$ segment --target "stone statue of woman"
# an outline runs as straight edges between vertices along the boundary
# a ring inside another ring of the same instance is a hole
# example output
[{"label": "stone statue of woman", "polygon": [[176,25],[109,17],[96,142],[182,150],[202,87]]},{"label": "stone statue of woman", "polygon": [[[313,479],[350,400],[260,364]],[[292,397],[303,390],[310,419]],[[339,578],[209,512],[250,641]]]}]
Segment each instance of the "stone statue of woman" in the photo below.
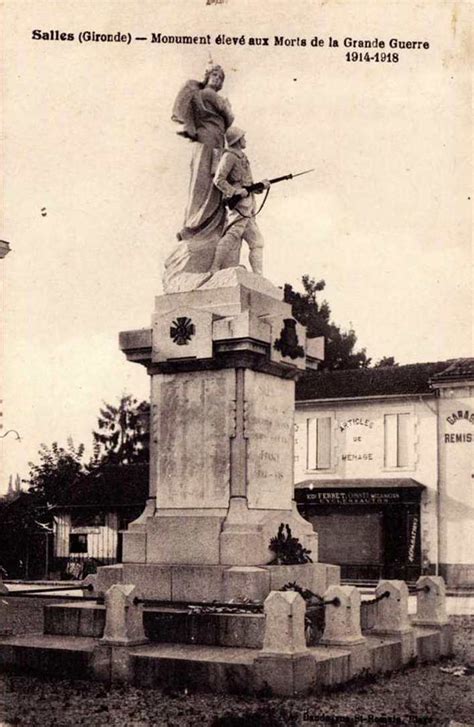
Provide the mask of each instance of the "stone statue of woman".
[{"label": "stone statue of woman", "polygon": [[173,107],[172,120],[181,124],[183,128],[177,133],[193,142],[193,148],[188,198],[183,228],[176,234],[180,242],[165,263],[164,286],[168,292],[197,288],[210,271],[216,246],[225,224],[225,211],[221,194],[213,183],[213,178],[225,145],[225,134],[234,119],[229,102],[219,94],[224,82],[225,75],[221,65],[210,65],[206,71],[202,82],[190,79],[179,92]]},{"label": "stone statue of woman", "polygon": [[220,65],[212,65],[206,71],[203,82],[188,81],[179,93],[174,105],[172,119],[184,125],[179,134],[195,142],[191,164],[191,179],[187,209],[185,215],[185,224],[180,234],[181,239],[188,239],[197,235],[202,237],[210,235],[222,220],[223,212],[219,193],[215,188],[212,180],[225,144],[225,133],[234,120],[229,101],[218,94],[224,84],[225,74]]}]

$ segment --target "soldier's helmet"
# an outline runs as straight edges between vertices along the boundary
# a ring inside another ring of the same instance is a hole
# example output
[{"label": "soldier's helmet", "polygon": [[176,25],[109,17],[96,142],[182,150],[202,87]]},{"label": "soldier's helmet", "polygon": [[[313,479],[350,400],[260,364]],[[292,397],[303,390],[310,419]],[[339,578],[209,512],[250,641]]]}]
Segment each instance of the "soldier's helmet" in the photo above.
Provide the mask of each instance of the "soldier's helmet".
[{"label": "soldier's helmet", "polygon": [[244,137],[246,132],[242,129],[236,126],[231,126],[226,133],[226,139],[228,146],[232,146],[236,144],[240,139]]}]

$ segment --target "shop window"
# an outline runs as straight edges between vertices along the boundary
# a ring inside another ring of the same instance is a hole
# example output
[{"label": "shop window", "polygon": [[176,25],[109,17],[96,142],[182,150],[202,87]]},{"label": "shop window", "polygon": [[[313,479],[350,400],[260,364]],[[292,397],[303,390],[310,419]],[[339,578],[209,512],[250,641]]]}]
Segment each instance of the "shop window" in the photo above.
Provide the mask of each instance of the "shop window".
[{"label": "shop window", "polygon": [[69,537],[69,553],[88,553],[88,540],[87,535],[81,534],[71,534]]},{"label": "shop window", "polygon": [[331,466],[331,432],[332,428],[331,417],[320,417],[307,420],[307,470],[318,470],[329,469]]},{"label": "shop window", "polygon": [[410,413],[385,414],[384,421],[384,434],[385,438],[384,449],[384,463],[386,468],[401,468],[410,466]]}]

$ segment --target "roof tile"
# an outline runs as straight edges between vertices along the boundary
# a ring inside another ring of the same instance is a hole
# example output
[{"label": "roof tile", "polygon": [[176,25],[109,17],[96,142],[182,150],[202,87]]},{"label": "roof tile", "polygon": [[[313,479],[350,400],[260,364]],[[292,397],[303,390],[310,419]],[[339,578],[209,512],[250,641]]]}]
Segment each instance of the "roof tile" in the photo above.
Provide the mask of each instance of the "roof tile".
[{"label": "roof tile", "polygon": [[[456,372],[463,370],[474,373],[474,359],[452,359],[452,360],[429,363],[420,363],[397,366],[326,371],[311,373],[303,377],[296,385],[296,397],[297,401],[320,399],[355,398],[369,396],[379,396],[421,394],[432,393],[432,388],[430,382],[433,377],[439,378],[442,373],[451,369]],[[459,372],[453,375],[459,378]]]}]

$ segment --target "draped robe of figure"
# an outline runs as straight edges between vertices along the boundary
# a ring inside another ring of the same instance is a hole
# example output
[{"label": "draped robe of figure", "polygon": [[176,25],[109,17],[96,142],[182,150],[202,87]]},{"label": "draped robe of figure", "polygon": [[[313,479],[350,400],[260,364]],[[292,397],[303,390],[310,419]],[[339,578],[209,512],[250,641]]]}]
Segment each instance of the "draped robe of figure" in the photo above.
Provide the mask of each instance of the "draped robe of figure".
[{"label": "draped robe of figure", "polygon": [[175,292],[197,288],[209,275],[217,243],[223,231],[225,222],[225,211],[221,194],[212,181],[225,145],[225,133],[234,120],[229,102],[218,94],[215,90],[196,81],[188,81],[178,95],[173,110],[172,119],[182,124],[184,129],[177,133],[193,141],[193,148],[188,198],[183,227],[178,234],[179,243],[165,262],[165,271],[163,281],[165,292]]}]

